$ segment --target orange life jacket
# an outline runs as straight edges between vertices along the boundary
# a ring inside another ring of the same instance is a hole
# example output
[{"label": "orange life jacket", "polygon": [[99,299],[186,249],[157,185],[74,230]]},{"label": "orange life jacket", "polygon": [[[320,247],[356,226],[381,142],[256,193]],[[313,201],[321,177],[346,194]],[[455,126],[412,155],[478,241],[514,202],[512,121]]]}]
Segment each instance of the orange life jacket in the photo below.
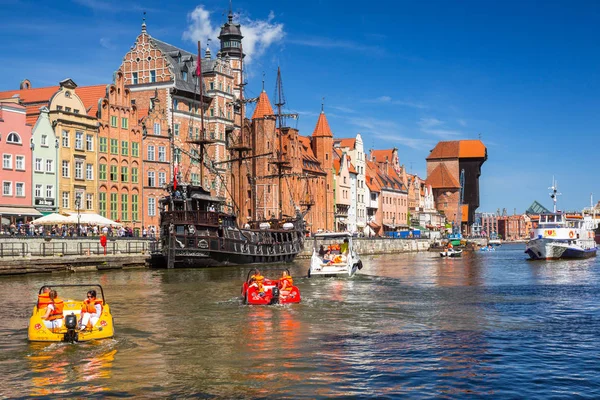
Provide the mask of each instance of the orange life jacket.
[{"label": "orange life jacket", "polygon": [[258,291],[262,293],[264,290],[263,284],[264,276],[260,275],[253,275],[250,280],[256,283],[258,287]]},{"label": "orange life jacket", "polygon": [[102,312],[103,301],[98,299],[93,300],[89,299],[87,299],[83,301],[81,312],[84,313],[88,313],[95,314],[96,310],[95,305],[100,303],[101,307],[101,311],[99,312]]},{"label": "orange life jacket", "polygon": [[40,309],[46,308],[51,302],[49,295],[49,291],[48,293],[42,293],[38,295],[38,299],[37,308]]},{"label": "orange life jacket", "polygon": [[63,318],[63,314],[64,304],[62,300],[57,298],[53,300],[55,301],[49,303],[54,305],[54,308],[51,313],[47,319],[48,320],[50,321]]},{"label": "orange life jacket", "polygon": [[289,276],[282,277],[280,280],[280,287],[282,290],[286,290],[288,291],[292,289],[293,285],[293,281],[292,277],[288,275]]}]

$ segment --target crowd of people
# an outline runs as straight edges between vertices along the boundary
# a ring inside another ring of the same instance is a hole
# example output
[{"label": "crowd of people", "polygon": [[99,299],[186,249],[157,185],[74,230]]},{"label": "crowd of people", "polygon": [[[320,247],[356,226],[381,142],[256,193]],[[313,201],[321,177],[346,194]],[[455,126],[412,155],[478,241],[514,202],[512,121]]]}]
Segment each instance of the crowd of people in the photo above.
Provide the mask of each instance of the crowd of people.
[{"label": "crowd of people", "polygon": [[36,225],[34,221],[26,224],[22,223],[6,225],[2,225],[0,229],[0,235],[19,236],[46,236],[69,237],[92,237],[102,235],[113,237],[140,237],[156,238],[157,232],[155,226],[145,226],[135,230],[128,226],[104,226],[85,224],[79,226],[70,224],[40,225]]}]

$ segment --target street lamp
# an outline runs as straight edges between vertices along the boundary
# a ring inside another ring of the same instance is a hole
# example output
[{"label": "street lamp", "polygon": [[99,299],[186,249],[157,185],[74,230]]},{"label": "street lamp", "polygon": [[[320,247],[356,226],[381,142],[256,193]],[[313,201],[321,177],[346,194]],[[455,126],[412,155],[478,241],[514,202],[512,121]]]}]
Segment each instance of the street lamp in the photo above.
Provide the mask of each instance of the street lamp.
[{"label": "street lamp", "polygon": [[78,238],[80,235],[80,216],[81,198],[81,194],[77,192],[76,197],[75,204],[77,208],[78,219],[77,234]]}]

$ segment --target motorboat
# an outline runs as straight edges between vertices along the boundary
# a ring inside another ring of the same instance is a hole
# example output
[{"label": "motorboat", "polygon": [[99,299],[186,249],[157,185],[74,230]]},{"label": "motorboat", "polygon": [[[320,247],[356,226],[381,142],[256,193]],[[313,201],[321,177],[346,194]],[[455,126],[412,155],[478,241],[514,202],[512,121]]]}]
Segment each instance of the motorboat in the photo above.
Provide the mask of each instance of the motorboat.
[{"label": "motorboat", "polygon": [[313,253],[311,257],[310,266],[308,272],[308,277],[319,276],[346,276],[350,277],[354,275],[356,271],[362,269],[363,265],[361,260],[353,245],[353,234],[344,232],[342,233],[318,233],[313,235],[314,241]]},{"label": "motorboat", "polygon": [[100,317],[94,325],[78,331],[77,327],[83,304],[83,300],[76,300],[68,299],[63,301],[62,323],[60,327],[52,328],[47,328],[45,322],[42,318],[46,312],[46,307],[39,304],[39,299],[34,308],[29,322],[28,331],[28,341],[53,342],[82,342],[110,338],[114,336],[114,325],[110,307],[104,296],[103,288],[98,284],[62,284],[58,285],[44,285],[39,289],[38,298],[44,292],[44,288],[50,288],[58,292],[60,299],[64,293],[71,295],[76,288],[78,293],[85,294],[88,290],[93,289],[99,294],[97,300],[102,306],[102,311]]},{"label": "motorboat", "polygon": [[557,210],[557,204],[558,189],[556,183],[553,179],[552,191],[550,195],[554,203],[553,212],[549,212],[531,216],[532,228],[530,232],[530,239],[527,243],[525,252],[529,255],[532,260],[549,259],[584,258],[595,257],[597,253],[597,244],[594,239],[598,221],[589,216],[585,216],[581,213],[565,213]]},{"label": "motorboat", "polygon": [[489,246],[485,246],[481,248],[480,249],[481,252],[494,252],[495,250],[495,248],[491,246],[493,245],[487,245]]},{"label": "motorboat", "polygon": [[[294,285],[288,269],[269,269],[269,272],[280,272],[281,278],[268,278],[261,275],[258,269],[254,268],[249,270],[247,277],[242,286],[242,291],[243,303],[253,305],[267,305],[280,304],[299,303],[301,300],[300,290]],[[284,285],[284,280],[288,283]]]},{"label": "motorboat", "polygon": [[452,257],[452,258],[461,256],[463,251],[462,249],[461,249],[450,248],[440,252],[440,256],[443,257]]}]

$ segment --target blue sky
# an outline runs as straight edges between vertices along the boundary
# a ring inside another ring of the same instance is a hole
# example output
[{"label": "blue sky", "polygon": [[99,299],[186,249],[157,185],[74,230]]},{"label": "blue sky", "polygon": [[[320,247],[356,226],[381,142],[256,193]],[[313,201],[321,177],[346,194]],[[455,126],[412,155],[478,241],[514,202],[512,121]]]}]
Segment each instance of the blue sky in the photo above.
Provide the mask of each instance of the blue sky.
[{"label": "blue sky", "polygon": [[[273,98],[277,65],[281,66],[288,109],[301,114],[297,126],[304,135],[312,134],[323,96],[328,120],[336,137],[351,137],[361,132],[367,148],[399,148],[400,162],[425,179],[427,155],[439,140],[482,139],[488,148],[488,161],[483,165],[480,183],[481,211],[523,211],[536,199],[551,208],[548,190],[554,174],[560,187],[559,208],[574,210],[589,205],[591,192],[597,202],[600,198],[600,142],[597,137],[600,124],[600,2],[469,1],[380,1],[368,9],[365,2],[306,0],[302,2],[264,0],[260,1],[233,1],[233,9],[243,25],[244,45],[249,54],[247,96],[258,96],[264,71],[266,92]],[[148,31],[152,36],[194,52],[194,39],[210,37],[224,20],[229,1],[147,1],[83,0],[44,2],[24,0],[0,0],[3,22],[0,26],[2,78],[0,90],[16,89],[22,79],[29,78],[35,87],[48,86],[70,76],[80,85],[107,83],[139,32],[143,10],[147,11]]]}]

